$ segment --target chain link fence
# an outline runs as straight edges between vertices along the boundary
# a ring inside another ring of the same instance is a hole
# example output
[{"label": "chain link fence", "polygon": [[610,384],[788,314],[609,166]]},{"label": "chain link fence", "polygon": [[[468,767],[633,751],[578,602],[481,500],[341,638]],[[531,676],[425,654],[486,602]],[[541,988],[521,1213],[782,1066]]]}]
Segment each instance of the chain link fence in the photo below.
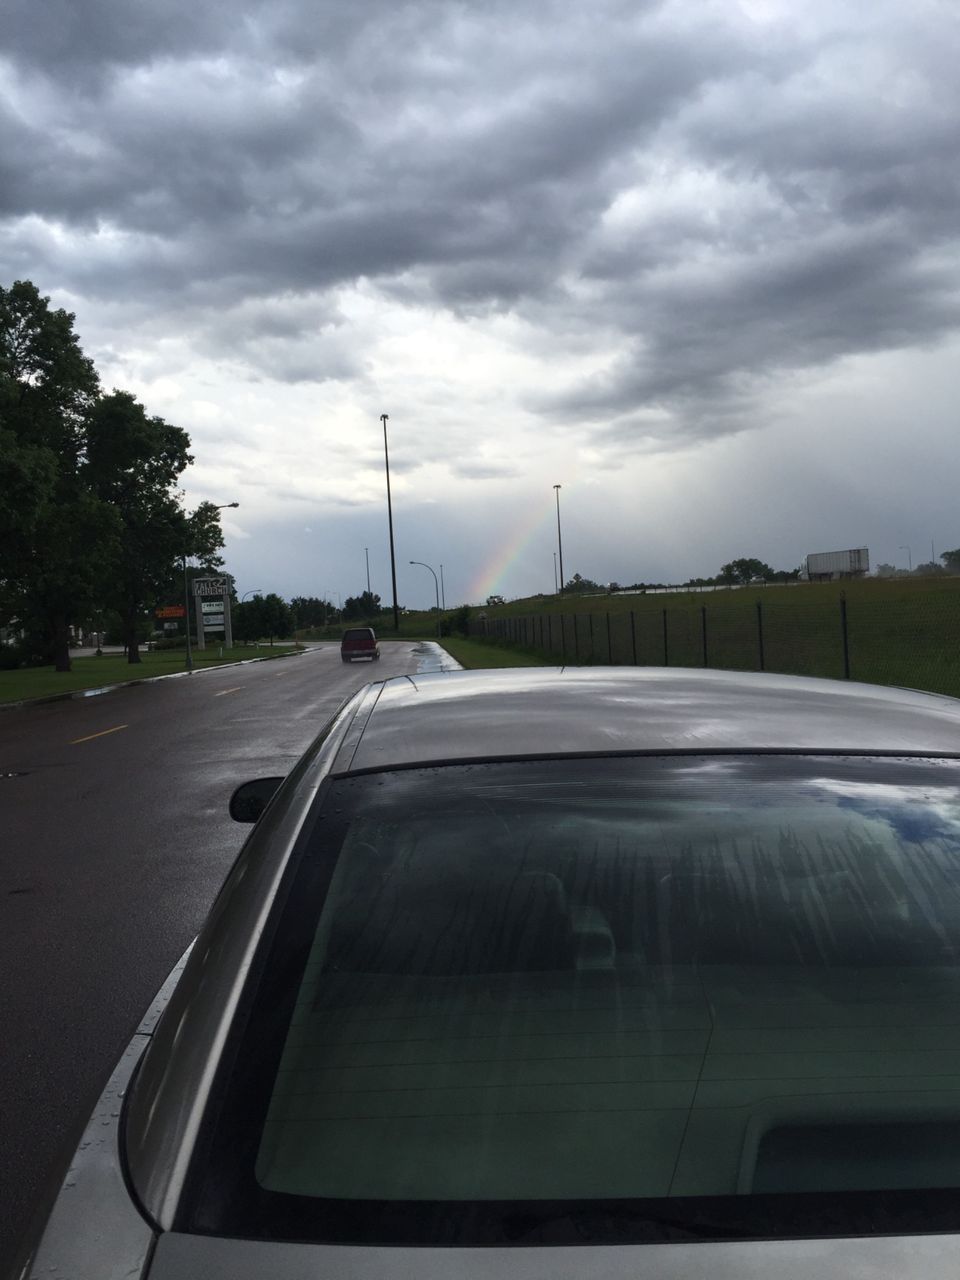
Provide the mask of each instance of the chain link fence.
[{"label": "chain link fence", "polygon": [[471,620],[470,634],[539,653],[545,662],[578,665],[646,665],[729,669],[831,677],[910,687],[960,696],[960,589],[923,595],[881,596],[838,594],[826,600],[821,595],[797,590],[754,601],[735,596],[703,603],[677,602],[634,609],[557,611]]}]

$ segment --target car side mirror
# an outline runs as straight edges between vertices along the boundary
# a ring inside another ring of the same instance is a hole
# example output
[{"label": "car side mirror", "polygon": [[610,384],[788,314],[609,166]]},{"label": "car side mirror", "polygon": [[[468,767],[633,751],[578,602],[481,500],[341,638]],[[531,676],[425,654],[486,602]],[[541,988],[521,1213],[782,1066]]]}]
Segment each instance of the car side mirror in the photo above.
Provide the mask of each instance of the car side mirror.
[{"label": "car side mirror", "polygon": [[268,777],[254,780],[242,784],[233,792],[229,804],[229,813],[234,820],[243,823],[254,823],[258,820],[284,779],[283,777]]}]

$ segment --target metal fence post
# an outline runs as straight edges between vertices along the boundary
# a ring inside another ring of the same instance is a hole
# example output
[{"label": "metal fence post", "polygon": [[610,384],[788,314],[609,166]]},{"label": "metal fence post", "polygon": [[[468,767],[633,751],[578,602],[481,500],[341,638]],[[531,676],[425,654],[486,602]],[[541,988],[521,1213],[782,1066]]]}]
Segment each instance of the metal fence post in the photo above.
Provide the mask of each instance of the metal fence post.
[{"label": "metal fence post", "polygon": [[664,657],[664,665],[669,666],[668,632],[667,617],[667,610],[665,607],[662,611],[663,643]]},{"label": "metal fence post", "polygon": [[635,618],[634,611],[630,610],[630,621],[631,643],[633,664],[637,666],[637,648],[636,639]]},{"label": "metal fence post", "polygon": [[850,679],[850,667],[847,612],[847,608],[845,592],[841,592],[840,597],[840,608],[843,650],[844,679]]},{"label": "metal fence post", "polygon": [[702,656],[704,668],[708,667],[707,626],[707,615],[706,606],[701,606]]},{"label": "metal fence post", "polygon": [[759,669],[762,673],[765,669],[764,639],[763,632],[763,623],[762,602],[758,600],[756,604]]},{"label": "metal fence post", "polygon": [[611,626],[610,614],[607,610],[606,617],[606,621],[608,648],[608,665],[613,665],[612,645]]}]

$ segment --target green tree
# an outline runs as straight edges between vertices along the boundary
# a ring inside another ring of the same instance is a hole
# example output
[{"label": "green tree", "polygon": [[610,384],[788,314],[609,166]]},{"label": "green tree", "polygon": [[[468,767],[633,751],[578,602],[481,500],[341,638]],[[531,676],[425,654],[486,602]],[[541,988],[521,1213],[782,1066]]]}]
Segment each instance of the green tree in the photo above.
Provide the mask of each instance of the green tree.
[{"label": "green tree", "polygon": [[914,576],[923,577],[943,575],[948,571],[941,565],[933,561],[921,563],[915,566],[912,572]]},{"label": "green tree", "polygon": [[235,639],[242,643],[249,643],[259,638],[257,596],[252,599],[243,601],[234,606],[232,613],[232,626]]},{"label": "green tree", "polygon": [[773,580],[774,570],[768,565],[754,558],[739,558],[721,567],[719,577],[722,582],[728,584],[745,584],[758,579],[765,581]]},{"label": "green tree", "polygon": [[960,574],[960,548],[954,550],[942,552],[939,558],[942,560],[947,571],[952,574]]},{"label": "green tree", "polygon": [[8,289],[0,288],[0,544],[4,545],[2,602],[7,621],[15,617],[21,628],[42,632],[47,656],[59,671],[70,671],[69,627],[95,612],[119,533],[118,513],[89,489],[85,472],[85,426],[100,387],[93,363],[83,354],[73,327],[74,316],[61,309],[54,310],[31,282],[19,280]]},{"label": "green tree", "polygon": [[334,606],[328,601],[315,597],[296,597],[290,601],[294,628],[323,628],[334,616],[336,611]]},{"label": "green tree", "polygon": [[382,610],[380,595],[365,590],[359,597],[348,597],[344,602],[342,615],[343,621],[350,621],[375,618]]},{"label": "green tree", "polygon": [[176,487],[180,475],[192,460],[187,433],[157,417],[150,417],[130,393],[118,391],[98,399],[88,418],[86,460],[91,489],[114,510],[120,521],[120,532],[104,602],[119,612],[129,663],[140,663],[139,644],[146,615],[170,592],[185,552],[213,551],[222,543],[217,509],[187,518],[179,505]]},{"label": "green tree", "polygon": [[592,580],[582,577],[579,573],[575,573],[571,579],[566,583],[563,589],[566,594],[597,592],[603,592],[605,588]]},{"label": "green tree", "polygon": [[250,605],[249,616],[250,639],[268,636],[272,645],[275,638],[285,638],[291,636],[293,631],[293,613],[289,605],[277,594],[271,593],[264,596],[254,596],[250,601],[244,603]]}]

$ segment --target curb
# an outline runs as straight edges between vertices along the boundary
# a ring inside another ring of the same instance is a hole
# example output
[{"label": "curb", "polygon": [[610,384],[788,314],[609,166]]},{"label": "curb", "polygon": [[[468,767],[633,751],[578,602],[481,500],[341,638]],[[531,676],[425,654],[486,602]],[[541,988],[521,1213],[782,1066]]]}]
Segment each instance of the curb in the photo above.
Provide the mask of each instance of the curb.
[{"label": "curb", "polygon": [[34,698],[21,699],[17,701],[0,703],[0,715],[4,711],[19,708],[42,705],[55,702],[87,698],[106,694],[119,689],[142,685],[163,680],[202,675],[210,672],[253,663],[279,660],[286,658],[302,656],[310,650],[304,648],[287,653],[223,663],[191,671],[170,672],[155,676],[144,676],[99,687],[77,690]]},{"label": "curb", "polygon": [[[418,658],[416,675],[447,671],[459,671],[464,669],[461,664],[436,641],[420,641],[415,643],[413,651]],[[438,663],[438,665],[424,665],[428,663]],[[422,656],[420,650],[426,651]]]}]

